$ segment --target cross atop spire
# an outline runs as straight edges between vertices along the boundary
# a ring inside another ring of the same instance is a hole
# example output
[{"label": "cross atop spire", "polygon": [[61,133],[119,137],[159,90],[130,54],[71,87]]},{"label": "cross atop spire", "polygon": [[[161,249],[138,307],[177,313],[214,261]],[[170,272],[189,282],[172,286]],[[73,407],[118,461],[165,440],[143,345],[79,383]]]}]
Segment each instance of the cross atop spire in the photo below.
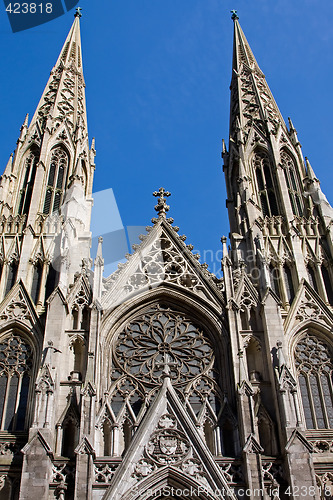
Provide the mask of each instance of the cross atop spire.
[{"label": "cross atop spire", "polygon": [[229,11],[232,13],[231,19],[234,21],[239,19],[238,15],[237,14],[237,10],[233,10]]},{"label": "cross atop spire", "polygon": [[81,18],[82,16],[82,9],[81,7],[77,7],[76,10],[75,14],[74,15],[75,19],[77,17]]},{"label": "cross atop spire", "polygon": [[166,200],[165,198],[170,196],[172,194],[171,193],[167,191],[162,187],[158,190],[160,191],[155,191],[152,196],[158,197],[157,204],[154,208],[158,212],[158,216],[161,217],[166,217],[166,212],[168,212],[170,208],[171,207],[166,204]]}]

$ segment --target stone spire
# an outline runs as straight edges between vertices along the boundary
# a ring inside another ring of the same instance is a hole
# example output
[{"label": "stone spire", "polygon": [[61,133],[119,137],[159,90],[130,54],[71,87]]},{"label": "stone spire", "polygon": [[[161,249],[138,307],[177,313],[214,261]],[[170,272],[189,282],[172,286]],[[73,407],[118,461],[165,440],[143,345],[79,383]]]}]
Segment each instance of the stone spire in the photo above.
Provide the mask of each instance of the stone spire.
[{"label": "stone spire", "polygon": [[87,133],[87,123],[85,97],[84,90],[85,86],[83,74],[82,61],[80,27],[80,16],[76,12],[73,24],[60,53],[41,98],[31,122],[29,129],[30,132],[37,123],[41,131],[44,131],[46,126],[52,131],[59,127],[62,123],[66,123],[73,140],[78,128],[81,128],[81,135]]},{"label": "stone spire", "polygon": [[233,69],[231,88],[231,111],[230,134],[231,138],[236,140],[239,133],[239,127],[245,144],[246,142],[252,125],[256,125],[260,131],[266,135],[269,130],[276,132],[279,124],[283,124],[285,128],[284,121],[265,79],[265,76],[261,70],[240,25],[236,12],[232,11],[233,13],[232,17],[234,22]]}]

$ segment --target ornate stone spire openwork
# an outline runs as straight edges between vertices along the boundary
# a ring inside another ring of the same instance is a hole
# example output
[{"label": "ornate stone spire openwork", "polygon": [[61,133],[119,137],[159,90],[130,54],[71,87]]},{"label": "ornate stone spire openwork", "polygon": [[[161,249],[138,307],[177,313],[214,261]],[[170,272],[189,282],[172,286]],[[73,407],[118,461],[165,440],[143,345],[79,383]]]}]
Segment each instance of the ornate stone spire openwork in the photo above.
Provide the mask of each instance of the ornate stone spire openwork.
[{"label": "ornate stone spire openwork", "polygon": [[166,218],[166,213],[170,210],[170,206],[167,205],[166,201],[166,197],[170,197],[171,193],[167,191],[165,191],[165,189],[161,187],[159,191],[155,191],[152,196],[158,197],[157,204],[154,208],[158,212],[158,216],[161,217]]}]

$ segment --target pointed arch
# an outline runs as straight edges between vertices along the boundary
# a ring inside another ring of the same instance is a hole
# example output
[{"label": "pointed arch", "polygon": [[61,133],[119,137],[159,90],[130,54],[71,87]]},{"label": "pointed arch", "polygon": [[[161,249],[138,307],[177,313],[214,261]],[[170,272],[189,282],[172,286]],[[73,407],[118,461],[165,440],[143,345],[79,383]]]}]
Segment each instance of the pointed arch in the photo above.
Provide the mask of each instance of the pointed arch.
[{"label": "pointed arch", "polygon": [[294,349],[294,359],[305,422],[308,429],[318,429],[333,428],[333,349],[332,344],[321,335],[310,327],[300,335]]},{"label": "pointed arch", "polygon": [[29,399],[29,394],[31,391],[31,381],[35,367],[34,364],[34,347],[19,331],[13,330],[10,333],[6,332],[0,337],[0,429],[10,431],[20,431],[25,430],[27,422],[27,414]]},{"label": "pointed arch", "polygon": [[35,145],[34,145],[26,152],[24,162],[24,167],[22,170],[21,186],[19,194],[19,198],[17,208],[17,214],[22,215],[28,215],[29,212],[32,194],[40,153],[39,148]]},{"label": "pointed arch", "polygon": [[278,205],[276,195],[276,190],[271,160],[267,151],[262,148],[256,148],[253,153],[251,162],[257,188],[257,192],[262,211],[264,217],[266,216],[270,217],[275,215],[279,215]]},{"label": "pointed arch", "polygon": [[302,194],[301,184],[298,171],[296,162],[293,156],[286,149],[282,149],[280,153],[281,165],[283,169],[288,192],[293,214],[299,217],[302,217],[304,208]]},{"label": "pointed arch", "polygon": [[43,214],[48,215],[53,213],[59,211],[62,202],[68,174],[69,159],[69,155],[63,146],[57,145],[51,150],[49,165],[47,172],[47,178],[46,189],[43,207]]}]

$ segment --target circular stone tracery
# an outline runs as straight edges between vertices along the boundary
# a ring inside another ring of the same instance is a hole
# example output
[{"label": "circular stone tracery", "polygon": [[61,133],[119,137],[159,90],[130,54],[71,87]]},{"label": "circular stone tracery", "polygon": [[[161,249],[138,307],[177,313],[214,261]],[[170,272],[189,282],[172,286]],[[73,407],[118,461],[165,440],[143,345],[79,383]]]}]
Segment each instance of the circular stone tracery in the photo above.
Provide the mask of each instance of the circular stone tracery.
[{"label": "circular stone tracery", "polygon": [[114,359],[119,368],[147,384],[155,385],[162,383],[163,379],[162,375],[168,373],[175,384],[185,384],[190,379],[206,371],[213,365],[213,351],[211,345],[205,337],[202,329],[195,325],[181,313],[173,312],[167,307],[160,306],[152,310],[148,311],[129,323],[119,335],[115,346]]}]

